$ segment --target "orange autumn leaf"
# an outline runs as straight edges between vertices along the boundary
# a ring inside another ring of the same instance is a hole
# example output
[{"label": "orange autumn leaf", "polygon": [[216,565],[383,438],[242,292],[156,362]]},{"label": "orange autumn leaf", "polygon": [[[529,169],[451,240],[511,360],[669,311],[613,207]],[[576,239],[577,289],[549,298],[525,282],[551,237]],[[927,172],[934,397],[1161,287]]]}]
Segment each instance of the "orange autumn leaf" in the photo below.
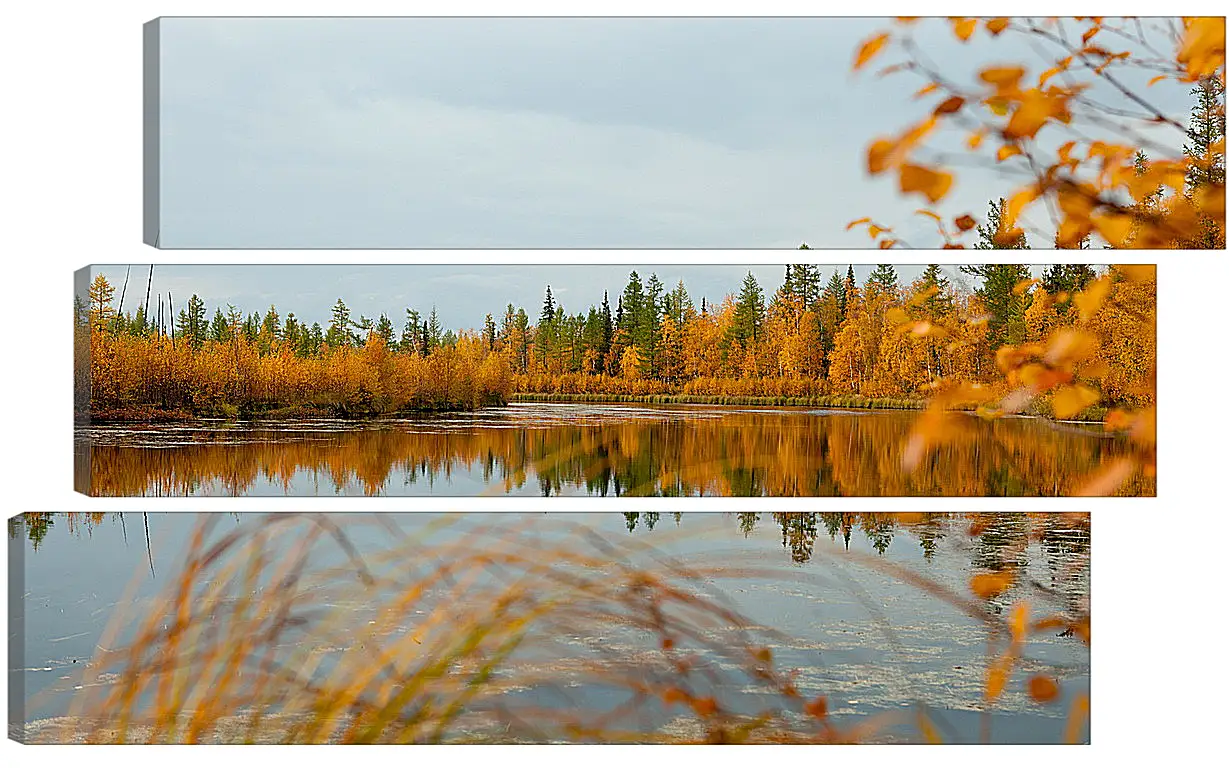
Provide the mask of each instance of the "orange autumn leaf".
[{"label": "orange autumn leaf", "polygon": [[1061,388],[1054,395],[1052,399],[1052,406],[1055,416],[1059,419],[1070,419],[1100,400],[1100,395],[1097,391],[1083,385],[1076,384]]},{"label": "orange autumn leaf", "polygon": [[1000,147],[996,154],[996,158],[999,163],[1013,156],[1021,154],[1020,148],[1014,144],[1008,144]]},{"label": "orange autumn leaf", "polygon": [[1005,17],[999,17],[987,20],[985,23],[986,28],[993,36],[997,36],[1003,32],[1009,25],[1009,19]]},{"label": "orange autumn leaf", "polygon": [[806,714],[816,719],[823,719],[827,716],[828,710],[827,698],[824,696],[820,696],[815,699],[806,703],[804,710]]},{"label": "orange autumn leaf", "polygon": [[1196,79],[1213,75],[1225,63],[1225,19],[1221,17],[1199,17],[1188,20],[1176,61],[1184,66],[1189,78]]},{"label": "orange autumn leaf", "polygon": [[1029,608],[1029,602],[1023,601],[1013,605],[1010,615],[1008,623],[1012,636],[1012,642],[1017,647],[1027,639]]},{"label": "orange autumn leaf", "polygon": [[1044,86],[1049,79],[1063,71],[1063,68],[1055,67],[1046,70],[1038,77],[1038,87]]},{"label": "orange autumn leaf", "polygon": [[1134,224],[1133,218],[1127,214],[1109,213],[1101,215],[1093,215],[1092,220],[1097,232],[1111,245],[1116,248],[1120,248],[1127,244],[1130,235]]},{"label": "orange autumn leaf", "polygon": [[966,214],[956,218],[954,222],[958,229],[963,232],[973,229],[976,225],[976,220],[970,215]]},{"label": "orange autumn leaf", "polygon": [[1013,67],[993,67],[984,69],[978,74],[981,80],[995,87],[998,94],[1002,95],[1018,91],[1018,83],[1025,73],[1024,68],[1012,66]]},{"label": "orange autumn leaf", "polygon": [[901,166],[899,181],[901,193],[917,192],[926,196],[930,202],[934,203],[945,197],[951,186],[954,178],[950,173],[912,164],[906,164]]},{"label": "orange autumn leaf", "polygon": [[1076,491],[1073,495],[1085,497],[1098,497],[1111,495],[1127,480],[1136,469],[1136,464],[1132,459],[1124,458],[1116,460],[1105,466]]},{"label": "orange autumn leaf", "polygon": [[1114,409],[1107,414],[1103,422],[1104,428],[1107,432],[1123,432],[1130,428],[1134,422],[1134,415],[1120,409]]},{"label": "orange autumn leaf", "polygon": [[885,139],[880,139],[873,142],[868,149],[867,154],[867,164],[868,172],[872,175],[878,174],[885,170],[888,166],[888,160],[893,152],[896,150],[896,143]]},{"label": "orange autumn leaf", "polygon": [[1051,93],[1033,89],[1025,93],[1002,132],[1003,136],[1008,139],[1033,138],[1046,122],[1053,119],[1064,123],[1070,121],[1070,114],[1067,109],[1068,96],[1060,93]]},{"label": "orange autumn leaf", "polygon": [[978,133],[974,133],[969,135],[968,139],[966,141],[966,146],[971,150],[976,150],[982,142],[983,138],[982,134]]},{"label": "orange autumn leaf", "polygon": [[869,217],[864,217],[857,219],[850,222],[846,225],[846,231],[850,230],[854,227],[859,225],[868,223],[873,220]]},{"label": "orange autumn leaf", "polygon": [[1064,741],[1069,744],[1074,744],[1079,741],[1089,714],[1089,700],[1087,694],[1081,693],[1076,696],[1072,705],[1064,731]]},{"label": "orange autumn leaf", "polygon": [[1003,693],[1009,678],[1011,663],[1010,658],[1002,658],[994,660],[987,670],[985,693],[986,701],[994,701]]},{"label": "orange autumn leaf", "polygon": [[937,90],[939,84],[932,82],[926,85],[913,94],[914,98],[919,98]]},{"label": "orange autumn leaf", "polygon": [[693,700],[691,704],[693,711],[700,717],[708,717],[716,713],[718,708],[716,701],[713,697],[701,697]]},{"label": "orange autumn leaf", "polygon": [[1059,687],[1057,682],[1051,677],[1043,675],[1035,675],[1028,680],[1028,689],[1030,697],[1036,701],[1042,703],[1047,703],[1053,701],[1059,697]]},{"label": "orange autumn leaf", "polygon": [[935,107],[934,114],[937,115],[950,114],[959,111],[963,106],[965,102],[964,98],[957,96],[951,96]]},{"label": "orange autumn leaf", "polygon": [[1104,276],[1092,282],[1081,291],[1075,294],[1073,301],[1079,311],[1081,322],[1087,322],[1100,308],[1109,294],[1112,282],[1108,276]]},{"label": "orange autumn leaf", "polygon": [[859,48],[855,57],[854,66],[855,71],[860,69],[876,55],[880,52],[889,39],[889,33],[880,33],[864,41]]},{"label": "orange autumn leaf", "polygon": [[970,18],[956,17],[951,20],[954,33],[960,40],[967,41],[972,35],[976,28],[976,19]]},{"label": "orange autumn leaf", "polygon": [[1013,584],[1013,577],[1007,572],[998,571],[996,572],[984,573],[973,576],[970,581],[970,588],[974,594],[983,599],[990,599],[1006,591]]},{"label": "orange autumn leaf", "polygon": [[1085,360],[1096,350],[1096,338],[1091,334],[1070,328],[1066,328],[1055,331],[1048,341],[1045,356],[1046,363],[1050,365],[1067,365]]}]

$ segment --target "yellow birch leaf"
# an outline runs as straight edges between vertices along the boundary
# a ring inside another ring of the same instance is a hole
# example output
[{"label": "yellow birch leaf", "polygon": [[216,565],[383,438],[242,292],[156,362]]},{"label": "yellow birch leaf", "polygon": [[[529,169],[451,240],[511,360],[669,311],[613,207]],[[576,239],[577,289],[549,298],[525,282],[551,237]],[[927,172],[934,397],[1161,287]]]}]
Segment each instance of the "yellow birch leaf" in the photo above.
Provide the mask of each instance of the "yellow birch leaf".
[{"label": "yellow birch leaf", "polygon": [[996,158],[999,163],[1013,156],[1021,154],[1019,147],[1013,144],[1008,144],[1000,147],[996,154]]},{"label": "yellow birch leaf", "polygon": [[1087,286],[1073,297],[1073,301],[1079,310],[1081,322],[1087,322],[1098,311],[1108,295],[1111,287],[1111,282],[1109,276],[1102,276]]},{"label": "yellow birch leaf", "polygon": [[876,55],[883,47],[887,42],[889,38],[889,34],[885,32],[876,35],[863,42],[856,55],[854,65],[855,70],[860,69]]},{"label": "yellow birch leaf", "polygon": [[1078,742],[1083,732],[1084,724],[1087,719],[1089,710],[1089,700],[1087,694],[1080,693],[1073,702],[1065,729],[1065,741],[1069,744],[1074,744]]},{"label": "yellow birch leaf", "polygon": [[944,198],[951,187],[954,177],[949,173],[916,165],[906,164],[901,166],[899,181],[901,193],[918,192],[926,196],[932,204]]},{"label": "yellow birch leaf", "polygon": [[892,155],[896,149],[896,143],[885,139],[880,139],[872,142],[867,152],[867,162],[868,172],[873,176],[886,170]]},{"label": "yellow birch leaf", "polygon": [[1006,686],[1010,671],[1010,658],[1001,658],[994,661],[987,670],[985,697],[987,701],[993,701],[1001,695]]},{"label": "yellow birch leaf", "polygon": [[1057,682],[1051,677],[1043,675],[1035,675],[1028,681],[1028,688],[1030,697],[1040,703],[1048,703],[1058,698],[1059,694],[1059,687]]},{"label": "yellow birch leaf", "polygon": [[970,18],[957,17],[952,19],[953,31],[958,38],[963,41],[967,41],[972,35],[976,28],[976,19]]},{"label": "yellow birch leaf", "polygon": [[1225,17],[1197,17],[1188,21],[1176,61],[1184,65],[1189,77],[1195,79],[1212,75],[1225,64]]},{"label": "yellow birch leaf", "polygon": [[974,575],[970,581],[970,587],[973,593],[983,599],[990,599],[1009,589],[1013,581],[1011,574],[999,571]]},{"label": "yellow birch leaf", "polygon": [[1094,404],[1100,400],[1100,394],[1095,390],[1080,384],[1076,384],[1059,389],[1052,398],[1052,405],[1055,417],[1059,419],[1068,419],[1077,415],[1086,408]]},{"label": "yellow birch leaf", "polygon": [[1008,624],[1012,634],[1013,643],[1020,644],[1024,642],[1027,638],[1028,625],[1029,605],[1027,601],[1021,601],[1014,605],[1011,612]]},{"label": "yellow birch leaf", "polygon": [[960,110],[966,101],[961,97],[957,96],[951,96],[935,107],[934,115],[952,114]]},{"label": "yellow birch leaf", "polygon": [[980,71],[979,76],[982,81],[994,86],[1000,96],[1017,91],[1019,80],[1025,75],[1025,69],[1020,67],[990,67]]},{"label": "yellow birch leaf", "polygon": [[1055,67],[1046,70],[1039,76],[1038,83],[1038,87],[1044,86],[1047,81],[1052,77],[1062,71],[1059,67]]}]

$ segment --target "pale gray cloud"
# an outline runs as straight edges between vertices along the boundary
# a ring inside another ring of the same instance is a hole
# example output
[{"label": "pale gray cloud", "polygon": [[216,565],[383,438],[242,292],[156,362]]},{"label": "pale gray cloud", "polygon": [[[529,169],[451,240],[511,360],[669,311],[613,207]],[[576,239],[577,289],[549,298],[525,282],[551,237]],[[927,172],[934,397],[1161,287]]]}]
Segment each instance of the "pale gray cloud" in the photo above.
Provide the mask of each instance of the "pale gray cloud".
[{"label": "pale gray cloud", "polygon": [[[845,232],[845,223],[868,214],[893,225],[914,245],[935,245],[934,229],[912,215],[918,201],[899,199],[892,180],[868,178],[862,153],[869,137],[902,128],[925,108],[910,97],[918,81],[848,73],[856,43],[885,22],[875,19],[241,19],[175,18],[161,21],[162,213],[160,244],[170,247],[794,247],[803,240],[820,247],[870,246],[864,231]],[[985,172],[966,172],[944,208],[951,214],[981,211],[1006,185]],[[946,66],[966,72],[988,56],[1030,56],[1018,43],[954,45],[945,39]]]}]

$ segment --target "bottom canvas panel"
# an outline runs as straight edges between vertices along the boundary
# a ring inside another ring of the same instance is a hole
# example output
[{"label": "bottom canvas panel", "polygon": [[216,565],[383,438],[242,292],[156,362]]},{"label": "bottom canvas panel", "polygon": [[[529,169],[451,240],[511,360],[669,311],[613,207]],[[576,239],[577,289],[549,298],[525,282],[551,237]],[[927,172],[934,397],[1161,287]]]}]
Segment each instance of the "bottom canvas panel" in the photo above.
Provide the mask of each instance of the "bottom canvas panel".
[{"label": "bottom canvas panel", "polygon": [[9,737],[28,743],[1036,743],[1089,743],[1091,521],[1087,513],[807,513],[271,514],[43,513],[9,519]]}]

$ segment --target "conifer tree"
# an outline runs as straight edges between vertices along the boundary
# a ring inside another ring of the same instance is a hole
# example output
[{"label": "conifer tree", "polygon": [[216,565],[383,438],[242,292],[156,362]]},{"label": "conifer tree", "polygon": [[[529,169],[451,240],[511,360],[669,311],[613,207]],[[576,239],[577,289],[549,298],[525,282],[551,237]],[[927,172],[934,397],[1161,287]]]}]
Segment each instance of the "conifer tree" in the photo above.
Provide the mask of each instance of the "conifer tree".
[{"label": "conifer tree", "polygon": [[332,309],[332,319],[324,340],[331,347],[347,347],[352,345],[350,329],[352,323],[350,317],[350,310],[340,297]]},{"label": "conifer tree", "polygon": [[961,265],[961,272],[982,278],[982,282],[975,292],[982,301],[990,315],[987,325],[987,338],[992,349],[1005,344],[1019,344],[1024,340],[1025,332],[1024,315],[1029,303],[1029,293],[1015,290],[1021,282],[1032,278],[1027,265],[1013,264],[984,264],[980,265]]},{"label": "conifer tree", "polygon": [[765,307],[763,291],[752,272],[748,271],[743,283],[735,308],[733,322],[731,326],[731,335],[745,348],[751,346],[759,340],[765,316]]},{"label": "conifer tree", "polygon": [[990,200],[986,224],[976,226],[979,239],[974,245],[974,249],[1028,249],[1027,239],[1022,230],[1014,237],[1005,239],[1005,234],[1001,233],[1003,212],[1006,201],[1003,197],[996,201]]}]

